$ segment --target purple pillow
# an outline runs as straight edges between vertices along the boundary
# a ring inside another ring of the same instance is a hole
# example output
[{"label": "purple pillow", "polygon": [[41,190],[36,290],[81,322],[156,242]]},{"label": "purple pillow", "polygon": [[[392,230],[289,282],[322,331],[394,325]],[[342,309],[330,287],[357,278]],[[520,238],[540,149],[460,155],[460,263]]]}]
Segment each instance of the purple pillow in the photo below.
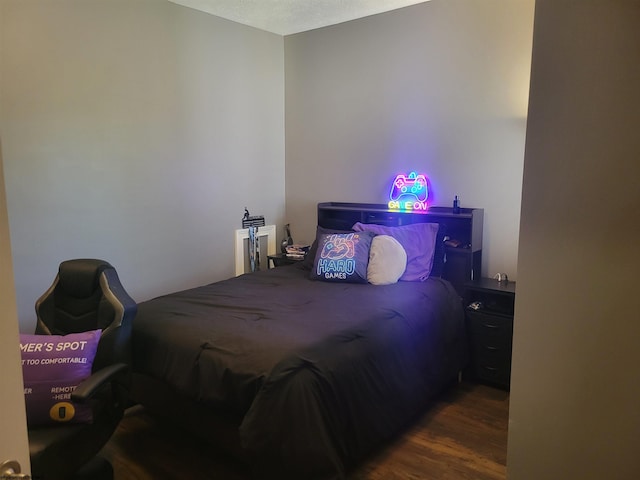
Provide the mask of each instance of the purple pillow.
[{"label": "purple pillow", "polygon": [[90,376],[101,333],[101,329],[87,332],[64,335],[40,335],[20,334],[20,340],[27,419],[28,426],[59,424],[64,423],[92,423],[92,414],[90,406],[77,404],[71,401],[71,394],[80,382]]},{"label": "purple pillow", "polygon": [[374,235],[368,232],[350,232],[346,233],[327,233],[319,235],[317,249],[311,274],[311,278],[334,282],[367,283],[367,271],[371,242]]},{"label": "purple pillow", "polygon": [[406,252],[407,256],[407,265],[405,271],[402,275],[399,280],[406,281],[422,281],[428,278],[431,272],[433,265],[433,260],[439,224],[435,223],[419,223],[402,226],[391,227],[377,224],[365,224],[358,222],[353,226],[353,230],[362,232],[365,231],[371,232],[377,235],[388,235],[393,237],[402,245]]}]

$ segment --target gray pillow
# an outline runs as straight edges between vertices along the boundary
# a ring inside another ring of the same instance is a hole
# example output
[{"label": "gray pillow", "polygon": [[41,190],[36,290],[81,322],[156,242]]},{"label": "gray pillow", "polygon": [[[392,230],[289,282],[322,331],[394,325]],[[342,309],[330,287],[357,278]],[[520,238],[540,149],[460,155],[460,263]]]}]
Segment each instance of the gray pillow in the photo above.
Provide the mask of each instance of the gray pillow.
[{"label": "gray pillow", "polygon": [[405,250],[398,240],[388,235],[378,235],[373,238],[370,249],[369,256],[369,262],[367,270],[367,281],[374,285],[386,285],[396,283],[405,271],[407,263],[407,255]]}]

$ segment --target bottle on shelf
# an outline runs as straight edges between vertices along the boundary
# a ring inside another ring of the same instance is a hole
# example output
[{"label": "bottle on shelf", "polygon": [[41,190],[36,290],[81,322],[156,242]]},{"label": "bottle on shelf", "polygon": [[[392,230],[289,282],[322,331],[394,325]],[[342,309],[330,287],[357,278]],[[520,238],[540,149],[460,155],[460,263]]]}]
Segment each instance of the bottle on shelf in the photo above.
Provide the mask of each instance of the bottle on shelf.
[{"label": "bottle on shelf", "polygon": [[453,213],[456,214],[460,213],[460,208],[458,196],[456,195],[453,202]]}]

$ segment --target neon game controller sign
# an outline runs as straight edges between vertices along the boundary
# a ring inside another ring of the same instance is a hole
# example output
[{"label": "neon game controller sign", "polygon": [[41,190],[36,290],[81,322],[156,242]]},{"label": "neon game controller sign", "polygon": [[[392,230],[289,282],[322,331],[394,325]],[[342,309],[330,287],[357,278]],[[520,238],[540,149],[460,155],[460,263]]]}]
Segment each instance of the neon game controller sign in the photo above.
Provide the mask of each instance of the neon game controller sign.
[{"label": "neon game controller sign", "polygon": [[427,177],[423,174],[418,174],[412,171],[409,175],[401,174],[397,175],[392,184],[389,196],[388,208],[394,210],[422,212],[426,212],[428,208],[427,201],[429,195]]}]

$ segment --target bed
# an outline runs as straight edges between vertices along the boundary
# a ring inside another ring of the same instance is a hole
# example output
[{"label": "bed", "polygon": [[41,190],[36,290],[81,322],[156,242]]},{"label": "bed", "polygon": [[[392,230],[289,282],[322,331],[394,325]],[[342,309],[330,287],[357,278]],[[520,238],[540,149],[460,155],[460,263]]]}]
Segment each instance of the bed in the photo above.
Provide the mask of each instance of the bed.
[{"label": "bed", "polygon": [[[244,275],[141,302],[133,327],[133,400],[145,406],[150,412],[166,416],[225,451],[246,461],[258,477],[308,479],[344,478],[348,471],[373,449],[394,435],[427,406],[430,400],[454,381],[469,359],[460,297],[450,282],[436,274],[438,258],[434,255],[431,275],[422,281],[401,281],[380,285],[312,279],[314,264],[308,261]],[[440,223],[438,242],[446,225]],[[319,234],[333,235],[319,227]]]}]

